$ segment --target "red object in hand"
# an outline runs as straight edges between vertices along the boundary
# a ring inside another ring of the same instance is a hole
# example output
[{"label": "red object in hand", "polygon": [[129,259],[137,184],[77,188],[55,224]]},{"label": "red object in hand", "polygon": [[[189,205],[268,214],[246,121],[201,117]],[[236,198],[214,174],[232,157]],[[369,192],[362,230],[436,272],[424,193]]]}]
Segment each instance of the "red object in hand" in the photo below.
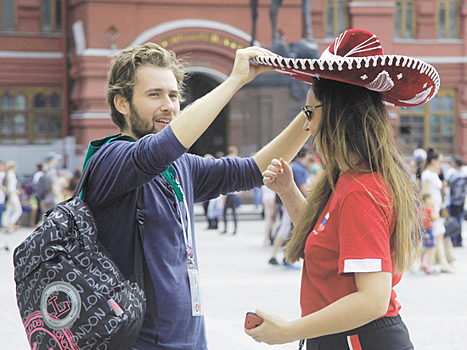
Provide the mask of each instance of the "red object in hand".
[{"label": "red object in hand", "polygon": [[251,329],[255,328],[259,326],[263,323],[263,319],[252,312],[248,312],[246,315],[245,324],[245,328],[247,329]]}]

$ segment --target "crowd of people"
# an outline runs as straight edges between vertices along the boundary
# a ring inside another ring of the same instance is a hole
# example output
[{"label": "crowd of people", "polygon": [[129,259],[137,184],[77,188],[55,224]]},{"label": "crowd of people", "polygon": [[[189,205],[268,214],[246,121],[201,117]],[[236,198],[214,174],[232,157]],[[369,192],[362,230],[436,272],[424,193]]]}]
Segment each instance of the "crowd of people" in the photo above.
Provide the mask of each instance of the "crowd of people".
[{"label": "crowd of people", "polygon": [[17,173],[17,163],[14,161],[5,162],[0,160],[0,231],[8,234],[15,232],[20,226],[35,227],[41,223],[43,214],[49,210],[58,203],[70,197],[77,183],[81,174],[80,169],[73,173],[67,169],[57,169],[61,156],[56,153],[50,153],[45,157],[44,161],[37,164],[36,171],[25,181],[20,182]]},{"label": "crowd of people", "polygon": [[421,196],[420,206],[423,218],[422,231],[422,237],[418,249],[418,258],[411,270],[416,271],[420,268],[429,275],[435,275],[441,273],[451,273],[455,271],[455,264],[454,247],[462,247],[462,226],[464,219],[464,208],[467,184],[467,169],[464,165],[463,159],[459,156],[453,156],[450,162],[444,162],[443,154],[430,147],[426,152],[420,144],[414,152],[410,165],[413,181]]}]

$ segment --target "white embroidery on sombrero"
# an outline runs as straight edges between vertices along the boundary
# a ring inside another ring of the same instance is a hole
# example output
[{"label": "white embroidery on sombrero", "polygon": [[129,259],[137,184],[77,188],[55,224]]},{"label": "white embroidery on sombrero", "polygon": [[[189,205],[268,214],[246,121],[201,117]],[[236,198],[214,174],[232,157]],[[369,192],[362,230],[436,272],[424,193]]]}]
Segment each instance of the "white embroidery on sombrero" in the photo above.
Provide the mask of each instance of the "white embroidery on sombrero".
[{"label": "white embroidery on sombrero", "polygon": [[[397,76],[398,80],[400,80],[403,76],[402,72],[401,74],[400,72]],[[426,85],[426,83],[424,87],[425,89]]]},{"label": "white embroidery on sombrero", "polygon": [[384,70],[384,71],[380,72],[376,78],[370,83],[364,86],[370,90],[380,92],[385,92],[390,90],[394,87],[394,83],[390,76],[388,72]]},{"label": "white embroidery on sombrero", "polygon": [[415,96],[415,97],[409,100],[399,100],[400,102],[410,104],[417,105],[422,103],[426,101],[426,100],[430,94],[433,87],[431,85],[427,90],[423,91]]},{"label": "white embroidery on sombrero", "polygon": [[375,35],[374,35],[361,43],[354,47],[342,56],[337,53],[343,40],[347,32],[347,31],[337,37],[334,44],[334,53],[331,53],[327,48],[323,53],[320,58],[321,60],[325,60],[329,59],[336,60],[341,57],[353,57],[354,55],[359,53],[381,49],[382,47],[379,41]]},{"label": "white embroidery on sombrero", "polygon": [[363,81],[364,80],[369,79],[367,78],[369,77],[365,74],[360,77]]},{"label": "white embroidery on sombrero", "polygon": [[375,50],[383,48],[382,47],[379,41],[376,36],[377,35],[373,35],[373,36],[350,50],[344,57],[352,56],[352,55],[363,52]]},{"label": "white embroidery on sombrero", "polygon": [[339,47],[345,36],[347,32],[346,30],[345,32],[341,34],[335,39],[334,50],[336,56],[337,56],[337,52]]}]

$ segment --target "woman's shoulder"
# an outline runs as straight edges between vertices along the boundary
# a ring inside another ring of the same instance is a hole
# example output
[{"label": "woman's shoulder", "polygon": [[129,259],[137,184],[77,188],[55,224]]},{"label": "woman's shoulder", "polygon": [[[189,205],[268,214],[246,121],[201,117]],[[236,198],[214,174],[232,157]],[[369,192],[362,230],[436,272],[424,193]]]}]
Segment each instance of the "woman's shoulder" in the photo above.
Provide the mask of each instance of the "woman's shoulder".
[{"label": "woman's shoulder", "polygon": [[353,193],[365,193],[373,196],[379,194],[387,197],[387,188],[386,183],[382,177],[378,172],[366,173],[360,173],[352,171],[344,174],[340,177],[336,187],[336,193],[339,187],[339,194],[344,197],[346,197]]}]

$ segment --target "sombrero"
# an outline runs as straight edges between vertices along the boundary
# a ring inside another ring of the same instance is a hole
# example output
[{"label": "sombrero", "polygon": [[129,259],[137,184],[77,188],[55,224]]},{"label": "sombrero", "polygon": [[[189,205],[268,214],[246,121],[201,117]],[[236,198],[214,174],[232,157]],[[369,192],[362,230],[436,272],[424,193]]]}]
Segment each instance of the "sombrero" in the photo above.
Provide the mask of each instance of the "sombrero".
[{"label": "sombrero", "polygon": [[439,75],[434,67],[418,59],[401,55],[384,55],[381,42],[375,34],[362,30],[354,29],[346,31],[337,37],[333,43],[324,51],[319,59],[300,59],[286,58],[279,56],[259,56],[252,59],[255,64],[274,66],[278,72],[306,82],[312,82],[312,77],[330,79],[364,87],[381,93],[384,101],[394,106],[413,107],[427,102],[438,93],[440,85]]}]

